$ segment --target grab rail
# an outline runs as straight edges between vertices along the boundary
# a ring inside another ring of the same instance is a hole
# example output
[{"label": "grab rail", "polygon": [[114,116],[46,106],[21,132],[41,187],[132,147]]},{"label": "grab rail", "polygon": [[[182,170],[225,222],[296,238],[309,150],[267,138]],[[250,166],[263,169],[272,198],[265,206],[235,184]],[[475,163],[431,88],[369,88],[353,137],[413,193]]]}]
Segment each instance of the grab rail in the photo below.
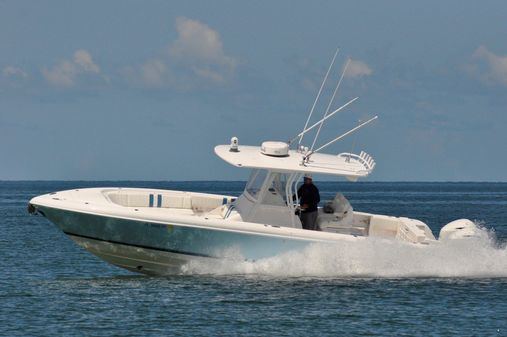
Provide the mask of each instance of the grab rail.
[{"label": "grab rail", "polygon": [[353,159],[358,162],[362,164],[367,172],[369,173],[373,170],[376,165],[376,163],[372,157],[367,153],[363,151],[361,151],[359,155],[351,153],[343,153],[339,154],[339,156],[344,157],[346,157],[346,161],[350,163],[350,159]]}]

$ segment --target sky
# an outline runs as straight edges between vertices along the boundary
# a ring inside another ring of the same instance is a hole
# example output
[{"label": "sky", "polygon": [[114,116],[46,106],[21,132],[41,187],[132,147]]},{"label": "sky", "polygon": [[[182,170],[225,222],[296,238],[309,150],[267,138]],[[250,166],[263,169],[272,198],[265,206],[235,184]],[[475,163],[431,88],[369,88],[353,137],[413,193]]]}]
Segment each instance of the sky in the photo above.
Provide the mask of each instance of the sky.
[{"label": "sky", "polygon": [[[335,109],[356,97],[360,98],[326,122],[316,143],[323,144],[368,118],[378,115],[378,120],[325,150],[330,153],[367,151],[378,163],[368,181],[507,181],[507,2],[503,1],[96,1],[42,1],[0,1],[0,180],[245,180],[249,173],[222,162],[213,152],[214,145],[226,144],[236,135],[240,144],[257,145],[266,140],[287,141],[301,131],[336,49],[340,50],[312,116],[312,123],[323,117],[342,72],[343,80],[330,109]],[[304,141],[311,145],[314,135],[309,134]]]}]

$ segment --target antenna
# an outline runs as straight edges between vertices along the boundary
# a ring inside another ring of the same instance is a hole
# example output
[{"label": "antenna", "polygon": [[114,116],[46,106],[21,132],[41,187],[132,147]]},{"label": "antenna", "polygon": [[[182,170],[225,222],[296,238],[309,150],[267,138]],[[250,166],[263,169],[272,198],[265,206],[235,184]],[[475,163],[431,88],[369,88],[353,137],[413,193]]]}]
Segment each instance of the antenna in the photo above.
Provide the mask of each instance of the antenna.
[{"label": "antenna", "polygon": [[[316,97],[307,119],[305,125],[303,129],[304,130],[306,129],[312,115],[317,102],[319,98],[325,83],[326,82],[331,69],[334,64],[337,55],[339,51],[339,48],[337,48],[332,60],[332,61],[328,69],[323,81]],[[298,143],[298,148],[301,143],[303,139],[303,134],[301,134],[300,139]]]},{"label": "antenna", "polygon": [[309,131],[316,127],[320,123],[330,118],[335,114],[359,98],[360,97],[355,97],[355,98],[351,100],[320,120],[311,126],[307,128],[297,135],[291,140],[287,143],[290,145],[293,142],[299,137],[301,137]]},{"label": "antenna", "polygon": [[[340,86],[343,79],[345,73],[350,62],[350,57],[347,61],[340,78],[336,87],[329,103],[325,112],[324,117],[326,117],[335,98],[335,96]],[[314,139],[310,149],[313,150],[314,147],[320,133],[324,120],[322,119]]]},{"label": "antenna", "polygon": [[303,159],[303,162],[307,162],[312,154],[316,153],[328,146],[343,138],[359,129],[368,124],[374,120],[375,120],[379,117],[377,116],[376,116],[360,124],[352,129],[341,135],[337,137],[331,141],[323,145],[317,149],[306,154]]}]

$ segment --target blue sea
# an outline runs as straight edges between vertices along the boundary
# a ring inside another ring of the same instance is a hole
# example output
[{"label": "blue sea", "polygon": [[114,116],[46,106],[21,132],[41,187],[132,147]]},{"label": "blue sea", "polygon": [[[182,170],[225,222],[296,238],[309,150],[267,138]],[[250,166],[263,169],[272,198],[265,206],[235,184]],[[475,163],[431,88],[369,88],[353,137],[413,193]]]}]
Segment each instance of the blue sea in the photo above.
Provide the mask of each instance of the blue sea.
[{"label": "blue sea", "polygon": [[349,199],[355,210],[416,218],[426,222],[437,236],[441,226],[455,219],[469,218],[482,226],[481,237],[471,242],[433,248],[414,248],[394,243],[373,242],[369,245],[325,246],[313,245],[304,250],[253,262],[222,261],[213,265],[188,264],[179,275],[152,277],[133,273],[107,264],[79,247],[43,217],[27,215],[27,202],[34,196],[58,190],[104,186],[129,186],[183,190],[240,195],[244,182],[28,182],[0,182],[0,336],[507,336],[507,183],[367,183],[317,182],[323,200],[331,199],[338,190]]}]

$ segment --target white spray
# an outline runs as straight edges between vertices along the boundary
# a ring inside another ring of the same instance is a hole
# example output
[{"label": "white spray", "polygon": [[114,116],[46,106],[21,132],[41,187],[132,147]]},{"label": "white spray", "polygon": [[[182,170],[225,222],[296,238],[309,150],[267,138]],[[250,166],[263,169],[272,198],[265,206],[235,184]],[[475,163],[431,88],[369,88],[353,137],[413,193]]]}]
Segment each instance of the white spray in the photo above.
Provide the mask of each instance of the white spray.
[{"label": "white spray", "polygon": [[466,278],[507,277],[507,245],[498,243],[493,232],[482,228],[478,237],[464,240],[451,240],[443,244],[438,244],[427,246],[415,246],[393,241],[371,239],[358,242],[346,242],[338,244],[313,244],[301,251],[294,251],[252,262],[242,261],[240,256],[235,255],[236,259],[227,259],[203,262],[193,261],[183,267],[183,274],[194,274],[233,275],[243,274],[248,275],[261,275],[279,277],[372,277],[390,278],[411,277],[449,277]]}]

